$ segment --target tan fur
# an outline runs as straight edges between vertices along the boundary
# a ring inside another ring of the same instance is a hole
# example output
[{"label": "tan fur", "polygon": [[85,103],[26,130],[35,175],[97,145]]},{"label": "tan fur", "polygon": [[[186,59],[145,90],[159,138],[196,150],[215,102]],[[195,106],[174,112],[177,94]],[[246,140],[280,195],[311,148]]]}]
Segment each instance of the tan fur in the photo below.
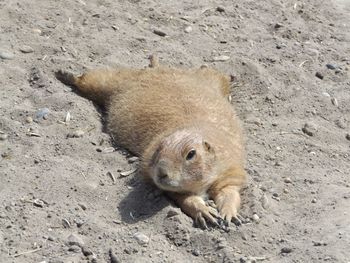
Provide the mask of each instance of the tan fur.
[{"label": "tan fur", "polygon": [[[245,157],[240,122],[227,98],[229,94],[229,77],[209,68],[186,70],[162,67],[158,67],[158,62],[155,58],[151,58],[151,68],[141,69],[95,70],[86,73],[79,77],[72,77],[69,73],[59,72],[55,75],[65,83],[73,85],[85,96],[106,107],[108,115],[107,124],[109,129],[117,143],[142,158],[141,173],[162,189],[169,192],[170,197],[174,199],[185,213],[203,224],[204,218],[213,223],[215,215],[212,209],[205,205],[202,196],[207,193],[217,204],[220,214],[229,221],[237,216],[237,211],[240,202],[239,189],[245,181],[244,163]],[[186,159],[192,149],[197,153],[191,160]]]}]

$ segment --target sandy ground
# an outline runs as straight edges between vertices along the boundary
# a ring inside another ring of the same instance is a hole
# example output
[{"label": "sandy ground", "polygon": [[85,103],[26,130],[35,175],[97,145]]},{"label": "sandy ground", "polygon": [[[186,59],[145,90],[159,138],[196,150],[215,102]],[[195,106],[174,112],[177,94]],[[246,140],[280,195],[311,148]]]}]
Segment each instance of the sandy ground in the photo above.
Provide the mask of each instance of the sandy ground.
[{"label": "sandy ground", "polygon": [[[0,262],[285,262],[350,262],[350,134],[350,16],[349,1],[280,1],[276,0],[260,1],[192,1],[84,0],[64,1],[0,0]],[[231,226],[228,233],[218,229],[202,230],[193,226],[192,220],[180,212],[156,189],[144,184],[136,174],[120,178],[119,172],[136,168],[138,163],[130,163],[130,156],[122,149],[113,149],[112,141],[103,126],[104,114],[90,102],[56,80],[53,73],[61,68],[81,73],[86,68],[127,66],[141,68],[148,65],[147,57],[152,53],[158,55],[164,64],[182,67],[198,67],[205,63],[237,78],[232,91],[233,101],[244,123],[247,137],[249,183],[243,193],[242,215],[247,219],[241,227]],[[78,130],[85,132],[81,138],[68,138]],[[216,56],[226,56],[225,61],[212,61]],[[155,35],[154,29],[162,31],[166,36]],[[65,122],[68,111],[71,119]],[[114,183],[108,171],[115,176]]]}]

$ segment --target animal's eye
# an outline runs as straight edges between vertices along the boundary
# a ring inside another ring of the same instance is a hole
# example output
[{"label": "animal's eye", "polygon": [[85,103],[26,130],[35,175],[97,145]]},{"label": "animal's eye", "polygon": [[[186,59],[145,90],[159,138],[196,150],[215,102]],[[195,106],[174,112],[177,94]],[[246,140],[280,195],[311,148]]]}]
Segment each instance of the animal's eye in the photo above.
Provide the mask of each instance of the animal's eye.
[{"label": "animal's eye", "polygon": [[196,154],[196,151],[194,150],[190,150],[192,151],[189,151],[186,157],[186,160],[190,160],[193,159]]}]

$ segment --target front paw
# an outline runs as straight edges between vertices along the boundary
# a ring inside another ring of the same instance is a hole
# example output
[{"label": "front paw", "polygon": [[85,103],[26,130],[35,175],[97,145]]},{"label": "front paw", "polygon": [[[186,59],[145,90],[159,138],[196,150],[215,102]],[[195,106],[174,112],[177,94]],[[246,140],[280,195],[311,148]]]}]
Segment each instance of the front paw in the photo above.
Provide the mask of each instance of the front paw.
[{"label": "front paw", "polygon": [[221,217],[226,221],[229,223],[229,222],[233,221],[240,226],[241,222],[242,224],[240,214],[239,216],[238,211],[240,204],[240,197],[239,192],[235,189],[231,188],[233,189],[223,189],[222,192],[218,193],[216,197],[215,196],[215,201],[216,205]]},{"label": "front paw", "polygon": [[182,200],[182,202],[180,205],[181,209],[188,215],[193,218],[196,224],[203,228],[207,229],[208,228],[207,223],[207,221],[211,223],[213,225],[218,226],[218,224],[217,220],[218,214],[216,209],[210,206],[207,206],[203,199],[199,196],[188,196]]}]

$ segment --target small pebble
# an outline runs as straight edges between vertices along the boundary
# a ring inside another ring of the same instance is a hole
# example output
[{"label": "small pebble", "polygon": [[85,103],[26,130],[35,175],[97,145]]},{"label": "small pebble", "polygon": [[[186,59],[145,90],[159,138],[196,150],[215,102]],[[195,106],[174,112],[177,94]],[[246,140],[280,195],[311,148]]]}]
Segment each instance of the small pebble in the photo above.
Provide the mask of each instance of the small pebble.
[{"label": "small pebble", "polygon": [[283,27],[283,25],[279,23],[276,23],[274,26],[275,29],[279,29],[279,28]]},{"label": "small pebble", "polygon": [[4,59],[10,60],[14,59],[14,54],[10,52],[2,50],[0,50],[0,58],[6,60]]},{"label": "small pebble", "polygon": [[336,98],[331,98],[331,101],[334,106],[338,107],[338,102]]},{"label": "small pebble", "polygon": [[334,70],[338,68],[336,65],[332,64],[326,64],[326,67],[329,69]]},{"label": "small pebble", "polygon": [[287,183],[292,183],[292,182],[291,178],[288,177],[284,179],[284,182]]},{"label": "small pebble", "polygon": [[144,234],[140,232],[135,233],[134,236],[133,234],[134,240],[135,238],[139,245],[140,245],[144,246],[148,244],[149,242],[149,237],[148,237]]},{"label": "small pebble", "polygon": [[322,80],[324,77],[324,75],[322,73],[318,72],[316,72],[315,76],[320,79]]},{"label": "small pebble", "polygon": [[62,225],[66,228],[70,228],[71,226],[70,222],[66,219],[62,219]]},{"label": "small pebble", "polygon": [[70,246],[76,245],[77,246],[82,247],[84,246],[84,242],[82,238],[76,234],[72,233],[74,234],[70,234],[67,239],[67,244]]},{"label": "small pebble", "polygon": [[218,6],[216,9],[216,11],[221,12],[225,12],[225,8],[221,6]]},{"label": "small pebble", "polygon": [[168,218],[179,215],[180,212],[179,209],[174,208],[170,208],[167,213],[167,216],[166,217]]},{"label": "small pebble", "polygon": [[50,112],[51,111],[47,108],[42,108],[44,109],[40,109],[36,112],[35,117],[37,119],[43,119],[43,118],[45,119]]},{"label": "small pebble", "polygon": [[269,202],[268,198],[264,193],[261,200],[262,206],[265,210],[266,209],[269,207]]},{"label": "small pebble", "polygon": [[73,132],[68,134],[67,137],[70,138],[78,138],[83,137],[83,136],[85,132],[81,130],[77,130]]},{"label": "small pebble", "polygon": [[288,192],[289,194],[289,190],[285,188],[283,191],[283,192],[287,194]]},{"label": "small pebble", "polygon": [[252,221],[259,222],[260,218],[257,214],[253,214],[252,219],[254,220]]},{"label": "small pebble", "polygon": [[317,198],[316,200],[315,198],[311,200],[311,203],[316,203],[317,202]]},{"label": "small pebble", "polygon": [[80,253],[81,252],[81,248],[80,247],[76,245],[73,245],[69,247],[68,251],[76,253]]},{"label": "small pebble", "polygon": [[33,119],[29,116],[27,117],[26,117],[25,121],[28,123],[32,123],[33,121]]},{"label": "small pebble", "polygon": [[27,45],[25,45],[19,48],[19,50],[23,53],[30,53],[34,52],[34,49],[31,47]]},{"label": "small pebble", "polygon": [[335,121],[335,123],[339,128],[344,129],[347,127],[347,126],[344,120],[340,119],[339,119]]},{"label": "small pebble", "polygon": [[110,263],[120,263],[120,262],[117,257],[113,252],[112,248],[110,248],[109,251]]},{"label": "small pebble", "polygon": [[192,253],[194,256],[199,256],[200,255],[200,251],[198,249],[194,249],[193,248]]},{"label": "small pebble", "polygon": [[9,137],[7,136],[9,135],[5,134],[0,133],[0,141],[4,141]]},{"label": "small pebble", "polygon": [[93,255],[94,254],[91,249],[88,248],[84,246],[80,249],[82,249],[82,253],[85,254],[83,255],[87,257]]},{"label": "small pebble", "polygon": [[167,35],[165,32],[158,29],[154,29],[153,32],[155,34],[159,36],[163,37]]},{"label": "small pebble", "polygon": [[220,55],[222,56],[217,56],[213,58],[213,61],[216,62],[222,62],[226,61],[230,59],[230,57],[225,55]]},{"label": "small pebble", "polygon": [[80,206],[82,210],[86,210],[87,208],[87,206],[83,203],[78,203],[78,206]]},{"label": "small pebble", "polygon": [[285,254],[290,253],[292,252],[292,248],[285,247],[281,249],[281,253],[287,253]]},{"label": "small pebble", "polygon": [[193,30],[191,26],[186,26],[184,30],[187,34],[188,33],[192,32],[192,30]]},{"label": "small pebble", "polygon": [[346,139],[350,141],[350,133],[347,133],[345,137]]},{"label": "small pebble", "polygon": [[311,123],[305,123],[303,128],[302,129],[303,132],[309,136],[314,136],[317,131],[317,129],[315,125]]}]

